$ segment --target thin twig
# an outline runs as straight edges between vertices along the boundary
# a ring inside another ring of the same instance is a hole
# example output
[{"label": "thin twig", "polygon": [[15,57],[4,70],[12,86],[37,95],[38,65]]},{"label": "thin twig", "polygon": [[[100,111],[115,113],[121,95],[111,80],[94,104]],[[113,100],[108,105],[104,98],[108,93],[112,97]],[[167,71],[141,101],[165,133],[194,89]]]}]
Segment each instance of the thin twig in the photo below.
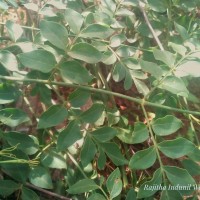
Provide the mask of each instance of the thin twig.
[{"label": "thin twig", "polygon": [[158,45],[160,49],[160,50],[164,51],[163,45],[161,43],[152,26],[148,18],[144,8],[145,4],[140,1],[139,0],[139,5],[140,9],[143,14],[145,20],[147,24],[147,25],[149,28],[153,36],[153,37]]},{"label": "thin twig", "polygon": [[[66,87],[79,88],[88,91],[96,92],[104,94],[111,95],[123,98],[124,99],[128,99],[126,100],[132,101],[141,105],[142,104],[144,105],[153,107],[167,110],[175,112],[191,114],[193,115],[200,116],[200,112],[196,111],[192,111],[188,110],[180,109],[168,106],[158,104],[149,102],[148,101],[144,101],[144,99],[140,99],[129,96],[115,92],[109,91],[102,89],[94,88],[89,86],[85,86],[76,84],[70,83],[61,82],[51,81],[51,84],[54,85],[64,86]],[[23,82],[36,83],[45,84],[49,85],[50,84],[48,80],[34,79],[22,78],[16,77],[4,76],[0,75],[0,79],[5,80],[13,81],[18,82]]]},{"label": "thin twig", "polygon": [[24,184],[28,187],[41,192],[46,194],[52,197],[55,197],[62,200],[73,200],[70,198],[68,198],[64,196],[60,195],[56,193],[54,193],[50,191],[46,190],[36,186],[29,183]]}]

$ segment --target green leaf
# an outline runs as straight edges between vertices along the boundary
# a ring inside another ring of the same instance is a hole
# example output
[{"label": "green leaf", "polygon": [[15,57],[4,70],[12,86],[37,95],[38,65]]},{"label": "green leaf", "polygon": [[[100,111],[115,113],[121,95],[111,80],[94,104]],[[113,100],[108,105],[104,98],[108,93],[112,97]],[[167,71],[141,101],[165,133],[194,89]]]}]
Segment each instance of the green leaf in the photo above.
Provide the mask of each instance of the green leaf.
[{"label": "green leaf", "polygon": [[133,80],[137,89],[139,93],[143,94],[144,96],[148,94],[149,93],[149,89],[144,82],[141,81],[135,78]]},{"label": "green leaf", "polygon": [[121,174],[119,168],[116,168],[109,176],[106,182],[106,186],[110,195],[111,200],[112,199],[116,197],[121,193],[122,189],[122,185]]},{"label": "green leaf", "polygon": [[96,139],[101,142],[107,142],[114,138],[118,133],[117,130],[111,127],[107,127],[105,126],[103,127],[91,132],[91,135]]},{"label": "green leaf", "polygon": [[4,51],[0,51],[0,62],[7,70],[14,71],[18,71],[18,63],[16,58],[14,54],[10,53],[9,51],[3,50]]},{"label": "green leaf", "polygon": [[92,94],[88,91],[80,89],[78,89],[76,90],[69,94],[69,95],[68,99],[70,103],[72,106],[73,107],[79,107],[83,106],[87,102],[91,95]]},{"label": "green leaf", "polygon": [[147,128],[145,124],[141,122],[136,122],[134,126],[134,130],[132,131],[133,130],[128,130],[120,128],[118,128],[119,132],[117,135],[118,138],[123,142],[129,144],[134,144],[141,143],[148,139],[149,137],[148,129]]},{"label": "green leaf", "polygon": [[117,59],[115,54],[114,53],[110,51],[107,51],[103,53],[102,62],[107,65],[110,65],[115,63]]},{"label": "green leaf", "polygon": [[66,8],[66,4],[64,2],[56,0],[50,0],[52,1],[48,1],[48,5],[49,4],[53,6],[58,9],[63,10]]},{"label": "green leaf", "polygon": [[18,184],[11,180],[0,180],[0,194],[2,197],[6,197],[10,195],[17,190],[20,189],[20,184]]},{"label": "green leaf", "polygon": [[154,56],[156,60],[159,60],[166,64],[168,66],[172,68],[174,65],[176,57],[175,55],[168,51],[163,51],[156,49],[154,49],[153,52]]},{"label": "green leaf", "polygon": [[174,199],[179,200],[183,200],[183,199],[179,192],[175,190],[163,190],[161,194],[160,200],[176,200]]},{"label": "green leaf", "polygon": [[17,144],[17,148],[24,152],[25,153],[29,155],[33,155],[34,154],[38,151],[39,147],[39,145],[35,143],[35,141],[28,135],[23,133],[15,132],[9,132],[5,134],[4,133],[4,137],[11,146],[16,146]]},{"label": "green leaf", "polygon": [[73,58],[84,61],[87,63],[95,64],[96,63],[100,62],[102,58],[102,54],[93,46],[87,43],[82,42],[82,43],[75,44],[68,53],[68,55],[72,57]]},{"label": "green leaf", "polygon": [[36,128],[41,129],[43,129],[52,127],[57,125],[64,121],[67,117],[68,116],[68,112],[66,108],[64,106],[60,105],[53,105],[47,109],[44,113],[43,112],[40,118],[39,117],[38,127]]},{"label": "green leaf", "polygon": [[30,188],[23,187],[21,193],[21,200],[40,200],[39,196],[32,190],[28,189]]},{"label": "green leaf", "polygon": [[18,7],[18,5],[16,1],[14,0],[7,0],[8,3],[12,6],[16,8]]},{"label": "green leaf", "polygon": [[179,78],[174,76],[167,76],[162,82],[159,87],[162,89],[166,90],[174,94],[181,96],[188,97],[189,92],[186,87],[185,84],[182,79]]},{"label": "green leaf", "polygon": [[8,20],[7,22],[6,20],[6,27],[8,31],[9,35],[10,36],[12,40],[16,42],[22,35],[23,34],[23,30],[20,25],[15,23],[12,21]]},{"label": "green leaf", "polygon": [[93,123],[97,121],[101,116],[103,113],[104,109],[104,105],[100,103],[94,103],[91,107],[80,115],[80,119],[85,122],[88,123]]},{"label": "green leaf", "polygon": [[175,117],[171,115],[168,115],[162,118],[157,119],[153,121],[152,126],[153,130],[156,135],[163,136],[169,135],[176,132],[177,130],[181,128],[182,124],[181,120],[180,120]]},{"label": "green leaf", "polygon": [[[2,168],[5,172],[7,174],[11,177],[19,182],[24,183],[26,182],[30,171],[30,168],[28,164],[24,164],[19,162],[20,163],[11,163],[13,164],[7,163],[1,164]],[[17,149],[18,150],[12,151],[12,154],[16,157],[14,158],[8,158],[5,160],[9,160],[13,161],[17,159],[29,160],[28,156],[23,152]]]},{"label": "green leaf", "polygon": [[118,62],[117,64],[116,62],[116,66],[115,64],[112,74],[112,78],[113,76],[114,81],[119,82],[125,78],[126,74],[125,66],[120,62]]},{"label": "green leaf", "polygon": [[110,142],[106,142],[108,143],[101,143],[101,146],[102,148],[110,159],[111,159],[116,166],[120,166],[126,164],[127,164],[128,161],[126,160],[120,151],[119,147],[114,143]]},{"label": "green leaf", "polygon": [[189,34],[187,32],[186,28],[182,26],[175,22],[174,21],[174,25],[176,30],[180,35],[184,41],[190,38]]},{"label": "green leaf", "polygon": [[68,193],[73,194],[77,194],[87,192],[89,192],[91,189],[92,191],[97,189],[100,187],[91,179],[84,179],[79,181],[78,182],[71,186],[69,188],[67,191]]},{"label": "green leaf", "polygon": [[126,42],[126,36],[123,34],[116,34],[112,36],[110,40],[110,46],[113,48],[120,46],[125,40]]},{"label": "green leaf", "polygon": [[131,70],[133,70],[133,71],[141,69],[141,66],[139,64],[137,59],[131,57],[127,57],[129,58],[126,58],[122,60],[123,64],[125,64],[127,67],[128,68]]},{"label": "green leaf", "polygon": [[97,152],[96,147],[94,143],[90,138],[88,135],[85,140],[84,144],[81,150],[81,162],[83,166],[84,167],[85,167],[93,160],[96,153]]},{"label": "green leaf", "polygon": [[19,96],[19,91],[17,89],[10,85],[4,84],[0,84],[0,104],[6,104],[11,103],[17,100]]},{"label": "green leaf", "polygon": [[99,154],[97,162],[98,169],[103,170],[105,166],[106,162],[106,156],[102,148],[100,146],[99,149],[97,150],[99,150],[98,154]]},{"label": "green leaf", "polygon": [[132,16],[135,14],[133,12],[128,9],[124,8],[119,8],[121,9],[118,9],[115,15],[118,16]]},{"label": "green leaf", "polygon": [[136,52],[135,47],[126,45],[121,45],[117,50],[116,52],[120,58],[121,57],[128,58],[134,56],[134,55]]},{"label": "green leaf", "polygon": [[162,173],[160,169],[157,169],[154,173],[153,178],[149,181],[147,181],[140,186],[139,191],[137,195],[137,196],[139,199],[142,198],[146,198],[151,196],[155,194],[158,190],[162,190],[167,189],[166,186],[162,186],[161,183],[162,185]]},{"label": "green leaf", "polygon": [[129,165],[131,169],[146,169],[150,167],[155,163],[157,156],[156,157],[156,152],[155,148],[151,147],[147,148],[149,149],[141,150],[137,152],[132,156],[130,160]]},{"label": "green leaf", "polygon": [[72,31],[76,34],[78,34],[82,26],[84,19],[82,15],[74,10],[73,10],[69,8],[68,7],[65,11],[64,18],[65,16],[65,19],[69,25]]},{"label": "green leaf", "polygon": [[[47,106],[51,106],[52,104],[51,100],[52,98],[52,93],[49,87],[45,85],[39,84],[35,84],[35,86],[32,90],[31,92],[31,96],[33,96],[38,95],[40,99],[40,101],[44,103]],[[34,72],[36,72],[35,70]]]},{"label": "green leaf", "polygon": [[56,147],[58,151],[62,151],[65,150],[72,145],[78,140],[82,138],[80,131],[80,129],[76,122],[77,121],[71,121],[68,125],[66,129],[65,129],[61,132],[59,134],[57,141],[57,147]]},{"label": "green leaf", "polygon": [[51,176],[48,170],[43,167],[39,166],[36,167],[32,169],[31,170],[29,175],[29,179],[32,184],[38,187],[39,187],[47,189],[52,189],[53,187]]},{"label": "green leaf", "polygon": [[39,8],[37,4],[35,3],[26,3],[22,5],[26,8],[26,9],[31,10],[35,12],[38,12]]},{"label": "green leaf", "polygon": [[58,152],[54,149],[52,149],[47,152],[42,153],[41,158],[41,163],[45,166],[51,168],[62,169],[66,169],[67,167],[66,160],[62,154],[60,153],[56,153]]},{"label": "green leaf", "polygon": [[183,77],[187,76],[194,77],[200,77],[200,63],[198,59],[194,60],[187,60],[180,65],[178,67],[175,72],[175,75],[179,77]]},{"label": "green leaf", "polygon": [[55,66],[56,64],[56,60],[53,54],[48,51],[44,50],[35,50],[33,51],[19,54],[18,57],[21,63],[26,67],[43,72],[43,73],[47,73],[51,71]]},{"label": "green leaf", "polygon": [[191,176],[195,176],[200,175],[200,167],[198,163],[193,161],[194,160],[187,159],[185,159],[181,161],[181,163],[186,170],[188,171]]},{"label": "green leaf", "polygon": [[[164,166],[164,170],[168,179],[174,187],[175,186],[179,186],[175,189],[178,191],[182,194],[191,194],[191,192],[188,188],[184,189],[187,186],[192,186],[196,184],[194,179],[192,177],[187,171],[187,170],[172,166]],[[192,190],[192,187],[191,188]]]},{"label": "green leaf", "polygon": [[124,83],[124,89],[127,90],[131,89],[133,82],[132,77],[130,73],[130,72],[131,71],[126,69],[126,73]]},{"label": "green leaf", "polygon": [[86,27],[86,28],[82,30],[80,36],[84,38],[96,38],[105,39],[112,35],[114,31],[113,30],[109,28],[110,27],[105,25],[99,24],[92,24]]},{"label": "green leaf", "polygon": [[6,2],[0,2],[0,8],[4,10],[7,10],[9,7]]},{"label": "green leaf", "polygon": [[132,187],[128,192],[125,200],[136,200],[136,193]]},{"label": "green leaf", "polygon": [[163,75],[163,71],[162,70],[156,63],[144,61],[145,60],[141,60],[140,63],[142,70],[148,73],[149,73],[157,79],[158,79]]},{"label": "green leaf", "polygon": [[106,200],[106,198],[102,195],[98,193],[96,193],[92,194],[91,196],[89,196],[88,200]]},{"label": "green leaf", "polygon": [[194,150],[187,155],[189,158],[196,162],[200,162],[200,150],[197,146]]},{"label": "green leaf", "polygon": [[89,74],[88,70],[84,67],[78,62],[73,60],[74,61],[68,61],[61,64],[60,69],[60,71],[62,78],[67,82],[71,81],[70,82],[78,84],[85,84],[91,81],[92,80],[92,76]]},{"label": "green leaf", "polygon": [[165,12],[167,10],[167,6],[165,2],[166,1],[154,0],[148,0],[148,3],[150,7],[153,11],[160,12]]},{"label": "green leaf", "polygon": [[48,40],[51,43],[55,46],[61,49],[65,50],[68,43],[68,33],[65,27],[60,24],[59,24],[55,22],[43,20],[40,23],[40,29],[42,36]]},{"label": "green leaf", "polygon": [[[194,150],[195,146],[192,142],[184,138],[176,138],[178,139],[171,140],[167,140],[160,143],[158,145],[159,150],[168,157],[175,159],[175,158],[179,158],[186,155]],[[181,152],[180,150],[181,148]]]},{"label": "green leaf", "polygon": [[169,42],[169,46],[176,52],[182,56],[186,56],[185,55],[187,51],[186,47],[185,47],[182,45],[177,44],[175,43]]},{"label": "green leaf", "polygon": [[25,112],[19,109],[15,108],[7,108],[0,110],[0,120],[3,124],[7,124],[6,125],[11,127],[15,127],[21,124],[29,121],[30,119]]}]

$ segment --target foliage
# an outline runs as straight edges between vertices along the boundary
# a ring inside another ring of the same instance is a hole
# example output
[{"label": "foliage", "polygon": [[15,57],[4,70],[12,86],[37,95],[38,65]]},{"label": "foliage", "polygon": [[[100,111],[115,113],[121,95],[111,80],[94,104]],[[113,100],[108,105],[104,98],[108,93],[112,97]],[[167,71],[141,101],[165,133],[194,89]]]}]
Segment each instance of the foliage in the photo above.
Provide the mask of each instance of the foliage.
[{"label": "foliage", "polygon": [[[199,1],[175,0],[148,0],[144,2],[135,0],[93,0],[83,1],[79,0],[71,1],[52,0],[48,1],[8,0],[0,2],[0,11],[4,20],[0,22],[1,33],[0,68],[0,135],[1,139],[0,162],[1,171],[0,194],[1,198],[20,199],[49,199],[53,198],[68,199],[110,200],[124,199],[128,200],[141,199],[192,199],[197,199],[197,178],[200,174],[199,140],[200,108],[198,84],[200,73],[200,40]],[[12,20],[10,13],[17,16]]]}]

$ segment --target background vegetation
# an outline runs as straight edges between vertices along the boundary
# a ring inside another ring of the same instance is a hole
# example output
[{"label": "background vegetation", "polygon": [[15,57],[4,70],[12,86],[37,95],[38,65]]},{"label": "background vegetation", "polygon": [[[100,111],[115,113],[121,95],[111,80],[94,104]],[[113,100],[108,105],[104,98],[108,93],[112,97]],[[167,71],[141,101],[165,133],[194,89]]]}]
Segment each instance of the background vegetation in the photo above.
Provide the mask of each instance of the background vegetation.
[{"label": "background vegetation", "polygon": [[199,0],[149,0],[145,1],[129,0],[55,0],[30,1],[26,0],[6,0],[0,2],[0,38],[1,42],[0,61],[0,137],[1,144],[0,157],[0,194],[2,198],[7,199],[37,200],[42,199],[66,199],[111,200],[158,199],[165,200],[198,199],[198,187],[200,171],[199,163],[200,159],[199,140],[200,122],[199,81],[200,73],[200,20],[199,8],[200,4]]}]

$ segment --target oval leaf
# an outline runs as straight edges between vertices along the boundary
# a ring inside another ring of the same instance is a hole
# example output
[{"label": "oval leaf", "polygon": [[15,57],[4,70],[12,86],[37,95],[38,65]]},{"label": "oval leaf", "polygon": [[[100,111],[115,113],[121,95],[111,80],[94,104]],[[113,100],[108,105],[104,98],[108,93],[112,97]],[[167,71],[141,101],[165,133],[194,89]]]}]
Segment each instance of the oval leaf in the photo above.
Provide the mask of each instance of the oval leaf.
[{"label": "oval leaf", "polygon": [[150,167],[155,163],[157,156],[156,157],[156,152],[155,148],[151,147],[147,148],[149,149],[142,150],[137,152],[132,156],[130,161],[129,164],[130,168],[133,169],[146,169]]},{"label": "oval leaf", "polygon": [[162,82],[159,87],[162,89],[166,90],[174,94],[186,97],[188,97],[189,92],[188,91],[185,85],[185,84],[182,79],[179,78],[174,76],[167,76]]},{"label": "oval leaf", "polygon": [[65,19],[69,25],[72,31],[76,34],[78,34],[80,30],[84,20],[83,16],[79,13],[74,10],[73,10],[69,8],[68,7],[65,11],[65,16],[64,14]]},{"label": "oval leaf", "polygon": [[83,30],[82,29],[80,36],[86,38],[96,38],[105,39],[112,35],[114,31],[107,26],[100,24],[92,24],[88,26]]},{"label": "oval leaf", "polygon": [[[187,171],[187,170],[172,166],[164,166],[164,170],[168,179],[174,187],[175,186],[179,186],[176,190],[180,192],[182,195],[182,193],[187,194],[191,194],[191,191],[186,189],[185,191],[183,188],[184,187],[190,185],[192,186],[196,184],[194,179],[192,177]],[[192,187],[191,188],[192,190]]]},{"label": "oval leaf", "polygon": [[59,134],[57,141],[57,150],[60,151],[66,150],[69,146],[73,145],[76,141],[82,138],[80,131],[80,129],[76,122],[75,121],[71,121],[68,125],[66,129],[65,129],[61,132]]},{"label": "oval leaf", "polygon": [[101,142],[107,142],[112,139],[118,134],[117,130],[111,127],[107,127],[105,126],[103,127],[98,129],[92,132],[91,133],[92,136],[96,139]]},{"label": "oval leaf", "polygon": [[39,129],[43,129],[52,127],[57,125],[64,121],[68,115],[68,112],[66,108],[61,105],[52,105],[52,106],[48,108],[48,110],[43,113],[39,119],[38,126],[37,128]]},{"label": "oval leaf", "polygon": [[7,124],[6,125],[11,127],[15,127],[21,124],[29,121],[30,119],[25,112],[19,109],[15,108],[7,108],[0,110],[0,120],[3,124]]},{"label": "oval leaf", "polygon": [[100,62],[102,58],[102,54],[93,46],[87,43],[77,43],[79,44],[75,44],[70,51],[71,52],[67,52],[69,53],[67,54],[73,58],[84,61],[88,63],[94,64]]},{"label": "oval leaf", "polygon": [[28,189],[30,188],[23,187],[21,192],[22,192],[21,196],[21,200],[40,200],[39,196],[32,190]]},{"label": "oval leaf", "polygon": [[116,197],[121,193],[122,189],[122,185],[121,174],[119,168],[118,168],[114,170],[109,176],[106,182],[106,185],[111,198],[112,199]]},{"label": "oval leaf", "polygon": [[17,190],[20,189],[20,184],[18,184],[11,180],[0,180],[0,194],[2,197],[6,197],[10,195]]},{"label": "oval leaf", "polygon": [[32,184],[38,187],[44,188],[47,189],[52,189],[53,187],[52,181],[49,171],[47,170],[43,167],[39,166],[36,167],[32,169],[31,170],[29,175],[29,179]]},{"label": "oval leaf", "polygon": [[101,143],[101,146],[102,148],[110,159],[111,159],[116,166],[118,166],[122,165],[127,164],[127,161],[124,157],[120,151],[119,147],[114,143],[109,142],[107,143]]},{"label": "oval leaf", "polygon": [[0,51],[0,62],[7,70],[14,71],[18,71],[18,63],[16,58],[14,54],[10,53],[9,51],[3,50],[4,51]]},{"label": "oval leaf", "polygon": [[176,132],[177,130],[181,128],[182,124],[181,120],[180,120],[175,117],[171,115],[168,115],[162,118],[156,119],[158,120],[153,121],[152,126],[153,130],[156,135],[163,136],[169,135]]},{"label": "oval leaf", "polygon": [[81,162],[83,166],[84,167],[85,167],[93,160],[96,153],[97,152],[96,147],[94,143],[90,138],[91,137],[86,137],[84,144],[81,150]]},{"label": "oval leaf", "polygon": [[67,82],[71,81],[70,82],[78,84],[84,84],[90,82],[92,80],[92,76],[89,73],[87,69],[82,66],[79,62],[75,61],[69,61],[62,63],[60,67],[60,70],[62,78]]},{"label": "oval leaf", "polygon": [[67,167],[66,161],[64,157],[61,153],[58,153],[54,150],[52,149],[47,152],[44,152],[41,156],[41,163],[45,166],[51,168],[62,169],[66,169]]},{"label": "oval leaf", "polygon": [[148,139],[149,137],[148,129],[147,128],[145,124],[141,122],[136,122],[134,128],[133,132],[132,130],[130,130],[118,128],[119,132],[119,134],[117,134],[117,137],[122,141],[128,144],[134,144],[141,143]]},{"label": "oval leaf", "polygon": [[175,55],[168,51],[163,51],[156,49],[154,49],[153,52],[154,56],[156,60],[159,60],[166,64],[167,66],[172,67],[174,66],[175,61],[176,57]]},{"label": "oval leaf", "polygon": [[[139,200],[141,198],[146,198],[152,196],[154,194],[159,190],[165,189],[163,188],[167,186],[161,186],[162,182],[162,174],[160,169],[157,169],[154,174],[152,179],[149,181],[147,181],[141,185],[139,189],[138,196]],[[154,187],[154,188],[152,187],[153,185]],[[158,187],[155,187],[156,186]]]},{"label": "oval leaf", "polygon": [[0,104],[7,104],[13,102],[19,97],[19,93],[18,90],[11,86],[4,84],[0,84]]},{"label": "oval leaf", "polygon": [[[166,155],[167,157],[174,158],[179,158],[188,154],[194,150],[195,149],[195,145],[190,141],[184,138],[179,138],[172,140],[164,141],[158,144],[158,147],[162,153]],[[181,152],[180,150],[181,148]]]},{"label": "oval leaf", "polygon": [[12,21],[8,20],[6,23],[6,27],[10,36],[12,40],[16,42],[22,35],[23,34],[23,30],[20,25],[15,23]]},{"label": "oval leaf", "polygon": [[29,135],[21,133],[15,132],[9,132],[5,134],[4,137],[11,146],[16,146],[17,144],[17,148],[24,152],[25,153],[29,155],[33,155],[34,154],[38,151],[39,147],[39,145],[35,143],[35,142]]},{"label": "oval leaf", "polygon": [[104,110],[104,105],[99,103],[94,103],[91,107],[80,115],[80,119],[85,122],[88,123],[93,123],[97,121],[101,116]]},{"label": "oval leaf", "polygon": [[78,182],[71,186],[69,188],[67,191],[68,193],[73,194],[77,194],[87,192],[89,192],[91,189],[92,191],[98,189],[99,187],[93,180],[89,179],[85,179],[78,181]]},{"label": "oval leaf", "polygon": [[68,33],[65,27],[55,22],[43,20],[40,23],[40,28],[42,36],[48,40],[51,43],[55,46],[61,49],[65,50],[68,43]]},{"label": "oval leaf", "polygon": [[56,64],[56,60],[53,54],[48,51],[42,50],[35,50],[30,52],[19,54],[18,57],[21,63],[25,66],[32,69],[40,71],[44,73],[48,73],[49,72],[53,69]]}]

